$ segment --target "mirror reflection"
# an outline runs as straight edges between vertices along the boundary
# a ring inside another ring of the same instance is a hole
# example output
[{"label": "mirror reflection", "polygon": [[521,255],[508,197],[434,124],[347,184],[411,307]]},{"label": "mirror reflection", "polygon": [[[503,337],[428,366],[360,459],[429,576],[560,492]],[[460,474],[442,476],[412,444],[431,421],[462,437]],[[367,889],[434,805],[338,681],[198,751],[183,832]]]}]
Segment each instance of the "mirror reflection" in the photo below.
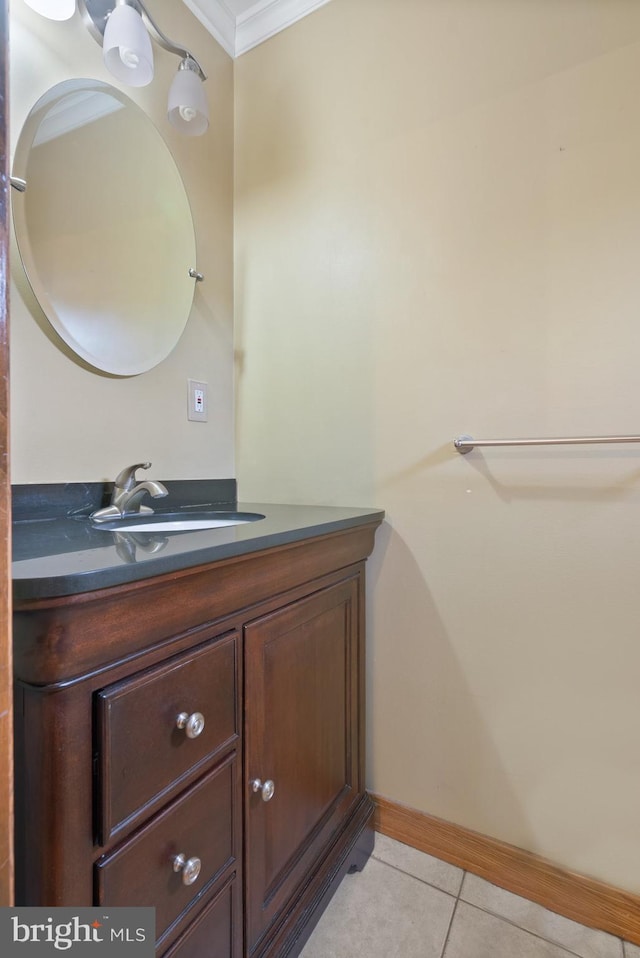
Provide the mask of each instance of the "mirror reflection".
[{"label": "mirror reflection", "polygon": [[47,318],[66,343],[92,367],[117,375],[134,375],[153,368],[172,351],[184,329],[191,309],[196,281],[189,271],[196,267],[195,235],[189,203],[178,169],[163,139],[147,115],[123,93],[103,82],[83,79],[59,83],[37,102],[24,125],[15,152],[13,175],[26,181],[25,192],[13,192],[12,201],[16,239],[27,278]]}]

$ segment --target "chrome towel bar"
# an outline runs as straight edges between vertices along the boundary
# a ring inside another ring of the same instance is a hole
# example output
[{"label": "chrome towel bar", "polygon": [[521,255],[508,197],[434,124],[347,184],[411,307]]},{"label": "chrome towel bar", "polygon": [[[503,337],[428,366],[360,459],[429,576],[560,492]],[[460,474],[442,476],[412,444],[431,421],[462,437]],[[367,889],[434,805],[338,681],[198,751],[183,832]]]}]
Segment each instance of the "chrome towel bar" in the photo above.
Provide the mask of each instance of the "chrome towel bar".
[{"label": "chrome towel bar", "polygon": [[616,443],[623,443],[640,442],[640,436],[606,436],[584,437],[536,438],[519,438],[497,439],[476,440],[469,436],[464,435],[454,439],[454,446],[459,453],[464,454],[469,452],[475,447],[515,446],[550,445],[560,445]]}]

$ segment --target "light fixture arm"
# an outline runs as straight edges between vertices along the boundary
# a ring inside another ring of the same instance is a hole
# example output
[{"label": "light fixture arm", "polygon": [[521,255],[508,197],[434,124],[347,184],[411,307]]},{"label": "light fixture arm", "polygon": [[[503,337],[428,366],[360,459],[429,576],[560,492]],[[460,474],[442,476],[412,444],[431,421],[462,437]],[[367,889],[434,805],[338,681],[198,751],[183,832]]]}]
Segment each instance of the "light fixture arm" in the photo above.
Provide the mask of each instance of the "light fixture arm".
[{"label": "light fixture arm", "polygon": [[193,70],[192,63],[195,67],[195,71],[203,82],[207,78],[196,58],[189,50],[171,40],[158,26],[141,0],[77,0],[77,5],[83,20],[89,31],[97,42],[102,45],[106,22],[110,13],[119,2],[124,2],[135,9],[140,15],[146,28],[151,36],[158,44],[169,52],[189,62],[189,68]]},{"label": "light fixture arm", "polygon": [[152,18],[142,2],[142,0],[134,0],[134,6],[138,7],[144,23],[154,40],[161,46],[168,51],[184,59],[192,61],[196,68],[195,72],[197,73],[202,81],[206,81],[207,77],[194,55],[187,49],[176,44],[163,33]]}]

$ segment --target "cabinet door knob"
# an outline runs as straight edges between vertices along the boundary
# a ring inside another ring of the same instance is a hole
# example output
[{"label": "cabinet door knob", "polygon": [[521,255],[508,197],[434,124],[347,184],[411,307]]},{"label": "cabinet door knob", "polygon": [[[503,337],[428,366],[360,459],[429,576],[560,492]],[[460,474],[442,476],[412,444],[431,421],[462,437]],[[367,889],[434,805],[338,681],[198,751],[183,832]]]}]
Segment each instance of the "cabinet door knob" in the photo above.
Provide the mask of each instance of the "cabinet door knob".
[{"label": "cabinet door knob", "polygon": [[184,854],[179,854],[173,858],[173,868],[174,872],[182,872],[182,880],[185,885],[192,885],[196,880],[200,872],[202,864],[200,858],[194,857],[187,859]]},{"label": "cabinet door knob", "polygon": [[192,739],[200,735],[204,728],[205,724],[204,716],[199,712],[195,712],[190,715],[185,712],[180,712],[176,718],[176,726],[180,729],[184,729],[187,736]]},{"label": "cabinet door knob", "polygon": [[266,802],[270,801],[274,794],[275,790],[275,783],[271,780],[267,780],[263,783],[260,779],[255,779],[250,782],[253,791],[256,792],[260,791],[262,799]]}]

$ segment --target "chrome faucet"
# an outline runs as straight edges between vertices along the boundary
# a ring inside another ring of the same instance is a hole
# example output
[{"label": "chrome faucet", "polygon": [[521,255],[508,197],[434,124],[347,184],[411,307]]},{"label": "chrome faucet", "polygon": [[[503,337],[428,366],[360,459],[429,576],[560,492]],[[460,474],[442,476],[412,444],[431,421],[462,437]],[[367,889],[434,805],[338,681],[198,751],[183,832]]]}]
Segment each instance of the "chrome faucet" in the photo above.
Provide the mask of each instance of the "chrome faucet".
[{"label": "chrome faucet", "polygon": [[123,469],[115,479],[109,506],[100,509],[92,513],[90,517],[97,521],[138,514],[152,514],[154,509],[141,503],[142,498],[147,494],[154,498],[160,498],[168,495],[168,491],[162,483],[151,480],[137,482],[135,474],[138,468],[147,469],[152,465],[149,461],[132,465]]}]

